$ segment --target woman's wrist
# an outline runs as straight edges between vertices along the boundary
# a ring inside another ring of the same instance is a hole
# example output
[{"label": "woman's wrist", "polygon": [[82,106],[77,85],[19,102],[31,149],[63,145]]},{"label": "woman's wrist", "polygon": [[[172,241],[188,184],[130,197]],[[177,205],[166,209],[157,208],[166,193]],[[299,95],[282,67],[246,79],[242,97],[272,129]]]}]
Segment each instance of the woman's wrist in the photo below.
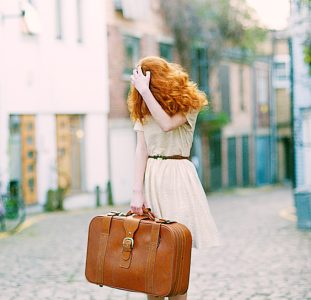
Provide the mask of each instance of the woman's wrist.
[{"label": "woman's wrist", "polygon": [[143,98],[148,95],[148,94],[150,91],[149,87],[147,86],[146,86],[142,88],[139,92]]},{"label": "woman's wrist", "polygon": [[144,191],[143,188],[133,188],[132,192],[133,191],[135,193],[142,193]]}]

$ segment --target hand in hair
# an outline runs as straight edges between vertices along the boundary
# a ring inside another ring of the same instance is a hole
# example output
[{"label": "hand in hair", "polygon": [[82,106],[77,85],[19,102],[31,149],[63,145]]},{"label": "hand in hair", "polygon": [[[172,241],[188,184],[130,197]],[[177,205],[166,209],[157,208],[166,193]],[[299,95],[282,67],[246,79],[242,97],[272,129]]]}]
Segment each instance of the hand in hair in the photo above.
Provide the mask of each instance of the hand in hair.
[{"label": "hand in hair", "polygon": [[138,67],[133,70],[133,75],[131,75],[131,82],[140,94],[141,94],[148,89],[149,89],[150,77],[150,71],[146,71],[146,75],[143,74],[141,66],[139,65]]}]

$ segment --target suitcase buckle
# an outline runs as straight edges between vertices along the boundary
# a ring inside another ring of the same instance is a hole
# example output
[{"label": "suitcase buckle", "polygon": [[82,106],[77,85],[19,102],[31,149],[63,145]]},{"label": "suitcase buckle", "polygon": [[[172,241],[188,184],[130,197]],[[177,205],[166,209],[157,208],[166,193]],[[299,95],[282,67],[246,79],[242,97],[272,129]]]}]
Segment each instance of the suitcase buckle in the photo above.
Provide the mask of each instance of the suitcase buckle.
[{"label": "suitcase buckle", "polygon": [[120,214],[120,212],[116,211],[110,211],[111,212],[107,213],[107,216],[115,216]]},{"label": "suitcase buckle", "polygon": [[125,237],[123,240],[123,248],[127,248],[126,249],[130,248],[130,250],[133,249],[134,243],[134,239],[130,237]]}]

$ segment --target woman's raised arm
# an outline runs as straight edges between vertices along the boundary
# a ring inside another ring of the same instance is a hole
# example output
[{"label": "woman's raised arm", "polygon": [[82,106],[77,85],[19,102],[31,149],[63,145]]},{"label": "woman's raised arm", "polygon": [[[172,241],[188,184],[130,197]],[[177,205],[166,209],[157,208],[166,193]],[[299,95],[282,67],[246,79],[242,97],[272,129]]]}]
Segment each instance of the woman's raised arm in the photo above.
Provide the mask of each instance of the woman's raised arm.
[{"label": "woman's raised arm", "polygon": [[187,120],[184,114],[178,113],[173,116],[168,115],[155,98],[151,92],[149,88],[150,76],[152,76],[148,70],[145,77],[142,71],[141,66],[139,66],[133,70],[132,83],[143,98],[150,112],[155,120],[159,125],[163,131],[167,132],[185,123]]}]

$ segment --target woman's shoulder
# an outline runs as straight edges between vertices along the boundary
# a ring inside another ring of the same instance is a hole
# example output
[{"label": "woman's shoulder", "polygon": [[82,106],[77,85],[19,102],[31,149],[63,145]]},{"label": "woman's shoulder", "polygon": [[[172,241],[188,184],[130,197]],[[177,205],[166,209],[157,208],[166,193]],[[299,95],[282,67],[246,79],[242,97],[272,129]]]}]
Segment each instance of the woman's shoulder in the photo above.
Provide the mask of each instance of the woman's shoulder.
[{"label": "woman's shoulder", "polygon": [[153,119],[151,115],[150,116],[148,115],[147,117],[146,115],[142,121],[138,119],[134,122],[134,130],[139,131],[144,131],[145,127],[149,125],[149,124],[153,122],[152,121]]},{"label": "woman's shoulder", "polygon": [[201,109],[190,109],[188,112],[184,113],[185,117],[186,117],[187,121],[185,124],[189,129],[193,130],[195,129],[195,125],[196,123],[197,117]]}]

